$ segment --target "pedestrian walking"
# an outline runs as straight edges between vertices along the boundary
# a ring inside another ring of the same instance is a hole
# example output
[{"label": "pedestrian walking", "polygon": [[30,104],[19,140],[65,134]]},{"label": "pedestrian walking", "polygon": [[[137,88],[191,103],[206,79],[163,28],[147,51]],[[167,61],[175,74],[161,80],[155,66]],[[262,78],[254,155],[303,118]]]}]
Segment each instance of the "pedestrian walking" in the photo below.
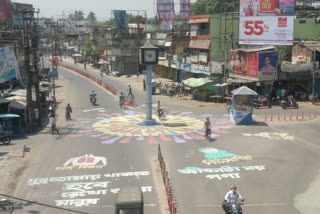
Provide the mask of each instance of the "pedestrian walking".
[{"label": "pedestrian walking", "polygon": [[131,96],[132,98],[133,96],[132,89],[130,85],[127,87],[129,87],[128,90],[128,96],[127,97]]},{"label": "pedestrian walking", "polygon": [[71,117],[72,109],[69,103],[66,108],[66,120],[71,120]]},{"label": "pedestrian walking", "polygon": [[55,133],[59,134],[59,132],[57,128],[56,129],[56,124],[57,120],[55,115],[52,117],[51,126],[52,124],[51,129],[51,134],[55,134],[53,133],[57,132]]}]

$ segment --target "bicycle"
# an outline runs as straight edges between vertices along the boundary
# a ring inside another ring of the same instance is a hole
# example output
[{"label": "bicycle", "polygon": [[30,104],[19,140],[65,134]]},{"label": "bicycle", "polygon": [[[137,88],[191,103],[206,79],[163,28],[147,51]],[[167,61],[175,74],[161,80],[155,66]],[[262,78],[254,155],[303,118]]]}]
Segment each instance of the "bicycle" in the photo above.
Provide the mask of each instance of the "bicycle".
[{"label": "bicycle", "polygon": [[9,201],[5,199],[2,199],[0,202],[0,213],[4,213],[11,214],[13,213],[14,208],[13,204]]}]

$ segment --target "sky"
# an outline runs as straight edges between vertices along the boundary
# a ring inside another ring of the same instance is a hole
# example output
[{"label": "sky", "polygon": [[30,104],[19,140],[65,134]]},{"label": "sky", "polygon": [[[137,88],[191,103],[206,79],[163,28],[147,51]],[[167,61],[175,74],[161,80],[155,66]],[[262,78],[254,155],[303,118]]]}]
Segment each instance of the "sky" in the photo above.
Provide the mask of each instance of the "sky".
[{"label": "sky", "polygon": [[[11,0],[14,2],[33,4],[34,8],[40,9],[40,17],[52,17],[56,18],[61,17],[64,13],[66,16],[72,12],[72,13],[76,10],[81,10],[87,15],[91,11],[95,12],[98,20],[105,20],[111,18],[111,10],[147,10],[147,16],[151,17],[155,15],[155,4],[156,0]],[[175,4],[176,11],[179,11],[179,0],[174,0],[176,4]],[[195,2],[197,0],[191,0],[191,2]]]}]

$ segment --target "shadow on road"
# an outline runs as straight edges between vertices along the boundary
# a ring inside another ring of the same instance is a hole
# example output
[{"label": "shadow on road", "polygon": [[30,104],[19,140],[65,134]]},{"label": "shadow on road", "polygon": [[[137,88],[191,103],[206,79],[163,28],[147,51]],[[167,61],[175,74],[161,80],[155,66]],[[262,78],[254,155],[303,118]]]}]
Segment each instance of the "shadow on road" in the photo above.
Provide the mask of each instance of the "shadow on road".
[{"label": "shadow on road", "polygon": [[[89,213],[73,210],[59,207],[46,204],[34,201],[31,201],[20,198],[15,197],[3,194],[0,194],[0,196],[4,196],[2,197],[13,199],[17,201],[20,201],[20,203],[13,203],[14,205],[14,209],[17,210],[23,210],[25,206],[26,207],[34,205],[38,205],[51,208],[57,210],[66,211],[71,213],[88,214],[90,214]],[[40,213],[40,211],[32,210],[28,211],[27,212],[27,213],[31,213],[35,214]]]}]

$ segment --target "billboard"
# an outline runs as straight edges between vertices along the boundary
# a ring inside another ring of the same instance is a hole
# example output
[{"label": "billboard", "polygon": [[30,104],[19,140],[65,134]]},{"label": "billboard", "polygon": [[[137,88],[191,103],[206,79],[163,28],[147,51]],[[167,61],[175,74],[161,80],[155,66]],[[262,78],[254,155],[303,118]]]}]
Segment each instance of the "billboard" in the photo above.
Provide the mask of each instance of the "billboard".
[{"label": "billboard", "polygon": [[15,25],[22,25],[23,23],[23,18],[20,11],[33,11],[33,6],[32,4],[16,3],[12,3],[13,7],[12,16],[12,24]]},{"label": "billboard", "polygon": [[172,30],[172,25],[174,18],[175,14],[174,13],[174,4],[173,0],[157,0],[157,8],[159,24],[160,24],[160,28],[163,30]]},{"label": "billboard", "polygon": [[189,21],[190,13],[190,0],[180,0],[180,20],[183,21]]},{"label": "billboard", "polygon": [[0,0],[0,23],[11,23],[12,19],[11,14],[11,4],[10,0]]},{"label": "billboard", "polygon": [[19,69],[18,67],[16,58],[14,53],[13,50],[8,47],[3,47],[5,48],[0,48],[0,83],[11,80],[17,78],[18,80],[19,76]]},{"label": "billboard", "polygon": [[127,20],[127,14],[125,10],[115,10],[114,12],[116,27],[122,31],[122,32],[129,33],[128,23]]},{"label": "billboard", "polygon": [[240,12],[239,10],[240,17],[239,26],[239,44],[266,45],[292,45],[293,43],[294,20],[295,6],[295,0],[240,0]]},{"label": "billboard", "polygon": [[278,59],[278,53],[276,52],[259,52],[259,80],[263,81],[266,80],[272,80],[277,70],[276,67],[277,67]]},{"label": "billboard", "polygon": [[229,64],[229,68],[233,71],[231,76],[235,76],[240,77],[246,79],[250,79],[262,81],[266,81],[273,80],[276,70],[278,59],[278,52],[255,52],[235,51],[231,51],[231,58]]}]

